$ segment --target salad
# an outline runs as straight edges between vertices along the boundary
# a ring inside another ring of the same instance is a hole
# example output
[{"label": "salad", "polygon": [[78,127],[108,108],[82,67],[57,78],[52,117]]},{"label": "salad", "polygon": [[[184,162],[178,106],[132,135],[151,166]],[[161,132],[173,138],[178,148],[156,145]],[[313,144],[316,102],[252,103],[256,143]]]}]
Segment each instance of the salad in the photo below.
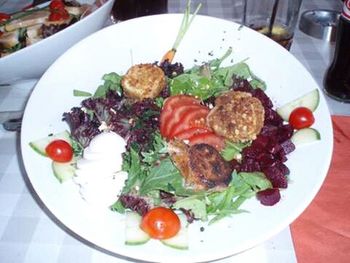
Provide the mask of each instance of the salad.
[{"label": "salad", "polygon": [[[51,0],[49,5],[41,7],[36,6],[34,7],[30,6],[19,12],[12,14],[0,13],[0,58],[13,53],[25,47],[33,44],[62,30],[78,21],[92,11],[92,5],[84,4],[80,4],[79,1],[71,0]],[[96,1],[96,5],[99,5],[103,2]]]},{"label": "salad", "polygon": [[276,109],[264,90],[268,88],[263,80],[254,75],[245,61],[223,67],[223,62],[231,56],[232,48],[220,57],[185,70],[180,62],[172,63],[176,44],[161,62],[148,63],[134,65],[122,75],[112,72],[104,75],[102,83],[93,94],[79,90],[74,91],[75,96],[86,96],[81,104],[64,113],[63,119],[71,129],[30,143],[34,150],[51,158],[54,174],[61,183],[72,179],[78,186],[82,197],[88,202],[99,207],[105,207],[126,215],[126,244],[134,245],[146,243],[150,238],[158,239],[168,246],[183,249],[188,249],[187,228],[191,223],[199,220],[213,224],[226,217],[245,212],[241,205],[248,199],[256,197],[262,205],[273,206],[281,200],[280,191],[288,187],[289,168],[285,164],[289,155],[299,144],[320,140],[320,133],[311,127],[315,120],[312,112],[318,107],[319,93],[316,89]]}]

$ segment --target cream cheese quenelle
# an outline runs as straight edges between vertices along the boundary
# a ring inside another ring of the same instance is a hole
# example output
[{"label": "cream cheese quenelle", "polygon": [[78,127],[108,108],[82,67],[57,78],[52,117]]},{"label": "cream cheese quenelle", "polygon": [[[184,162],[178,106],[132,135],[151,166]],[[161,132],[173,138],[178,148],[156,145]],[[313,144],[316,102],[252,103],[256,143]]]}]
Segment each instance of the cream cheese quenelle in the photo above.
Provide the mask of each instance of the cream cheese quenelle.
[{"label": "cream cheese quenelle", "polygon": [[88,147],[84,149],[83,157],[77,161],[77,167],[74,180],[80,187],[80,194],[88,203],[101,208],[107,208],[116,202],[127,178],[127,173],[122,170],[122,153],[125,152],[125,148],[126,144],[123,138],[114,132],[110,131],[104,131],[93,138]]}]

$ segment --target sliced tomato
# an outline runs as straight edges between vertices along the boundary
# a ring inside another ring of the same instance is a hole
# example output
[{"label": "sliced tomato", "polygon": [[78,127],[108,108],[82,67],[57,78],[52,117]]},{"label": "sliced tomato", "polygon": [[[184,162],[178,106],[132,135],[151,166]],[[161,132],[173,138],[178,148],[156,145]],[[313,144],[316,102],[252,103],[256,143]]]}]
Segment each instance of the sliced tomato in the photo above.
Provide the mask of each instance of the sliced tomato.
[{"label": "sliced tomato", "polygon": [[219,136],[212,132],[208,132],[208,133],[197,134],[189,138],[189,144],[192,145],[203,143],[210,145],[214,147],[219,151],[221,151],[224,147],[225,145],[224,138]]},{"label": "sliced tomato", "polygon": [[9,15],[10,14],[0,12],[0,22],[2,22],[7,20],[12,17]]},{"label": "sliced tomato", "polygon": [[206,108],[206,106],[200,105],[182,105],[177,108],[173,109],[171,117],[167,121],[164,128],[164,134],[168,134],[168,137],[173,138],[173,136],[171,133],[174,128],[178,123],[182,121],[183,117],[190,112],[195,111],[197,111],[204,108],[205,110]]},{"label": "sliced tomato", "polygon": [[205,127],[193,127],[188,129],[187,129],[180,132],[176,134],[174,134],[174,137],[181,140],[186,140],[190,138],[195,135],[206,133],[210,133],[212,131],[209,128]]},{"label": "sliced tomato", "polygon": [[174,135],[179,133],[190,128],[196,127],[199,128],[205,128],[207,127],[206,122],[206,118],[210,110],[206,107],[202,107],[200,108],[195,110],[187,111],[183,116],[179,122],[175,125],[171,132],[169,136],[170,138],[174,138]]},{"label": "sliced tomato", "polygon": [[200,101],[193,97],[194,96],[184,95],[175,95],[177,96],[172,96],[166,99],[160,116],[160,131],[162,136],[164,137],[168,137],[168,122],[172,122],[174,109],[176,109],[182,106],[189,105],[191,106],[196,105],[200,105]]}]

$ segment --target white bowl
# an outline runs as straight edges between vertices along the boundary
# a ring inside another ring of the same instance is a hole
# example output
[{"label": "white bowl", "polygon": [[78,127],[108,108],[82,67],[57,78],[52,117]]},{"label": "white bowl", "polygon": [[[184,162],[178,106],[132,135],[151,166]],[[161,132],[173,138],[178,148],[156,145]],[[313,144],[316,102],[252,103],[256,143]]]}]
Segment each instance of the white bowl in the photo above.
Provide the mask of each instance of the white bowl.
[{"label": "white bowl", "polygon": [[[35,79],[40,78],[47,68],[63,53],[77,42],[82,39],[100,29],[104,26],[109,16],[114,0],[109,0],[96,10],[81,20],[59,32],[30,46],[24,48],[0,59],[0,84],[9,84],[19,80],[28,79]],[[91,3],[95,1],[83,1]]]}]

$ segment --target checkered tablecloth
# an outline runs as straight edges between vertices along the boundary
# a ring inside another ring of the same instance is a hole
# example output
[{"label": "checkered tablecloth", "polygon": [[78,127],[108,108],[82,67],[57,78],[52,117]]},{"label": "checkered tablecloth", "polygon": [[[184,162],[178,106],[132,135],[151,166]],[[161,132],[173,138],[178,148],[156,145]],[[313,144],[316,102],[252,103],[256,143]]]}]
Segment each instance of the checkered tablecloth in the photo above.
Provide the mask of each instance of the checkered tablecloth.
[{"label": "checkered tablecloth", "polygon": [[[26,181],[26,177],[19,152],[19,137],[17,133],[4,131],[1,126],[0,131],[0,263],[52,263],[129,262],[124,259],[112,256],[98,250],[85,243],[77,237],[72,235],[48,213],[37,198]],[[333,52],[333,46],[326,42],[309,37],[297,30],[291,51],[311,73],[321,87],[322,85],[323,77]],[[297,262],[289,229],[289,227],[270,240],[253,249],[241,254],[218,262]],[[10,87],[0,87],[0,111],[22,109],[33,85],[33,81]],[[193,0],[194,5],[199,2],[203,2],[202,14],[223,18],[230,20],[233,0]],[[304,0],[301,10],[320,9],[340,9],[340,0]],[[350,114],[350,106],[328,100],[330,107],[333,114]],[[182,12],[187,1],[169,0],[169,12]],[[0,4],[5,1],[0,0]]]}]

